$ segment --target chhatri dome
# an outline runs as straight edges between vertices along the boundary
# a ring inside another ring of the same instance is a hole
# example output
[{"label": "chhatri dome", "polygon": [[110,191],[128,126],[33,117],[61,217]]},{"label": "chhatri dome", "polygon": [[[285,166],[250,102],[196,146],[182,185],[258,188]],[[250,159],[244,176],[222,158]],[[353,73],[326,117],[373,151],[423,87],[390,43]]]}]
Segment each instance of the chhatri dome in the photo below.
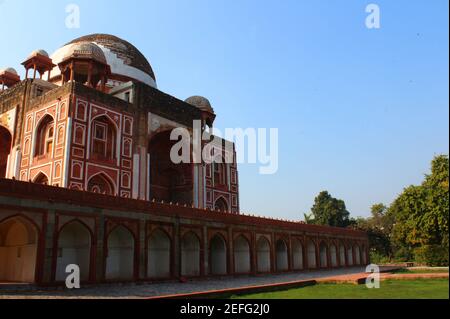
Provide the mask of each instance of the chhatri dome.
[{"label": "chhatri dome", "polygon": [[37,50],[35,50],[32,52],[31,53],[28,57],[29,58],[34,57],[32,56],[40,55],[44,56],[48,58],[49,56],[49,55],[45,50],[41,49]]},{"label": "chhatri dome", "polygon": [[11,67],[7,67],[9,68],[1,69],[0,72],[1,73],[7,72],[15,75],[18,75],[17,71],[13,68]]},{"label": "chhatri dome", "polygon": [[186,99],[185,102],[194,106],[203,111],[208,112],[214,114],[214,111],[209,100],[204,97],[200,96],[193,96]]},{"label": "chhatri dome", "polygon": [[[111,67],[111,79],[124,82],[131,81],[138,81],[146,84],[152,87],[156,88],[156,78],[150,64],[143,54],[134,46],[130,43],[116,36],[105,34],[92,34],[75,39],[54,52],[51,56],[53,63],[57,65],[63,61],[69,56],[74,53],[83,55],[83,47],[96,56],[96,58],[100,57],[98,50],[93,47],[88,47],[89,42],[99,48],[102,52],[107,64]],[[51,73],[51,77],[59,76],[61,73],[58,67],[54,67]]]},{"label": "chhatri dome", "polygon": [[107,64],[107,61],[102,49],[97,45],[93,43],[89,42],[81,42],[70,46],[65,52],[63,59],[63,61],[67,59],[73,58],[86,59],[91,59],[104,64]]}]

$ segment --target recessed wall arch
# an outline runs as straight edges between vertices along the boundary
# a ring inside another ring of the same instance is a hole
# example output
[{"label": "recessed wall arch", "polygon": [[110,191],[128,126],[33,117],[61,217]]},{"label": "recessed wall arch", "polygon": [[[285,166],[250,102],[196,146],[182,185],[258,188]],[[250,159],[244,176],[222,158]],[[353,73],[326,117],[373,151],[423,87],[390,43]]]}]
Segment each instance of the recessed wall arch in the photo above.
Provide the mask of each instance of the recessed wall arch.
[{"label": "recessed wall arch", "polygon": [[320,267],[323,268],[327,268],[328,266],[328,244],[324,240],[320,241],[319,247]]},{"label": "recessed wall arch", "polygon": [[241,234],[235,238],[233,243],[234,251],[234,272],[237,274],[243,274],[251,272],[251,261],[250,242],[245,236]]},{"label": "recessed wall arch", "polygon": [[292,265],[294,270],[300,270],[304,269],[304,260],[303,256],[304,252],[303,243],[300,239],[294,237],[291,241],[292,249]]},{"label": "recessed wall arch", "polygon": [[172,272],[171,265],[172,240],[170,235],[162,228],[157,227],[150,234],[147,239],[147,277],[152,278],[169,278]]},{"label": "recessed wall arch", "polygon": [[43,172],[41,171],[37,173],[33,179],[33,183],[45,185],[49,185],[50,181],[49,177]]},{"label": "recessed wall arch", "polygon": [[318,263],[317,260],[317,250],[315,241],[311,239],[310,238],[307,242],[307,253],[308,267],[309,269],[313,269],[317,268]]},{"label": "recessed wall arch", "polygon": [[106,263],[105,278],[108,280],[130,280],[134,278],[135,245],[135,237],[132,231],[127,227],[125,225],[119,224],[112,229],[107,236],[106,244]]},{"label": "recessed wall arch", "polygon": [[89,136],[88,138],[90,142],[88,146],[89,152],[89,158],[112,161],[117,161],[119,164],[121,149],[121,132],[120,128],[111,117],[106,113],[96,115],[90,120],[89,129]]},{"label": "recessed wall arch", "polygon": [[33,136],[32,157],[41,156],[51,156],[54,148],[55,142],[56,121],[52,115],[47,113],[41,117],[36,124]]},{"label": "recessed wall arch", "polygon": [[79,266],[80,270],[80,280],[85,281],[90,280],[91,258],[94,238],[91,229],[79,219],[73,219],[62,226],[57,235],[57,241],[56,268],[55,281],[64,281],[67,276],[65,270],[68,264],[75,264]]},{"label": "recessed wall arch", "polygon": [[219,196],[216,200],[214,204],[215,211],[216,210],[223,212],[228,212],[230,206],[227,200],[224,196]]},{"label": "recessed wall arch", "polygon": [[182,236],[181,241],[181,275],[184,276],[189,277],[200,276],[200,251],[201,243],[200,239],[194,231],[188,231]]},{"label": "recessed wall arch", "polygon": [[210,270],[211,274],[216,275],[223,275],[227,274],[227,266],[228,262],[227,253],[227,247],[228,247],[226,239],[219,233],[215,233],[211,238],[209,242],[209,246],[210,254],[209,252],[210,262]]},{"label": "recessed wall arch", "polygon": [[86,184],[86,189],[87,191],[97,193],[109,195],[117,195],[117,185],[109,175],[103,172],[99,172],[90,176]]},{"label": "recessed wall arch", "polygon": [[271,247],[269,239],[265,236],[260,236],[257,241],[256,247],[257,267],[257,271],[263,273],[270,272],[271,270]]},{"label": "recessed wall arch", "polygon": [[39,229],[35,223],[27,217],[19,214],[18,215],[10,216],[0,221],[0,280],[2,281],[35,283],[37,272],[37,260],[39,241]]},{"label": "recessed wall arch", "polygon": [[289,263],[288,246],[287,242],[283,239],[278,239],[275,244],[276,267],[276,268],[279,272],[283,271],[287,271],[289,268]]}]

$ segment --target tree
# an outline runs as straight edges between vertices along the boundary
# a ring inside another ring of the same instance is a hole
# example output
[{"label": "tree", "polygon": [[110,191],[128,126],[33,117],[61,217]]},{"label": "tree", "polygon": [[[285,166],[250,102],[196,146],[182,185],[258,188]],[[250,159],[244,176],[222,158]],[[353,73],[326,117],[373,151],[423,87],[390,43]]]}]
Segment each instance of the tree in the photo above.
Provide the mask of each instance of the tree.
[{"label": "tree", "polygon": [[410,186],[405,189],[392,204],[389,208],[387,216],[393,220],[392,239],[395,250],[405,254],[413,255],[431,264],[448,264],[448,240],[449,200],[449,160],[447,155],[439,155],[432,160],[431,167],[431,174],[425,176],[425,179],[421,185],[417,186]]},{"label": "tree", "polygon": [[371,249],[371,253],[381,258],[389,258],[391,255],[390,232],[392,223],[391,224],[390,219],[387,215],[387,207],[381,203],[376,203],[371,208],[371,216],[367,218],[360,217],[356,219],[356,224],[354,228],[364,231],[368,234],[369,241],[369,245]]},{"label": "tree", "polygon": [[339,227],[348,227],[351,223],[349,216],[350,215],[346,208],[344,201],[339,199],[334,198],[326,191],[322,191],[315,199],[314,205],[311,209],[311,215],[305,215],[305,221],[310,224],[325,225]]}]

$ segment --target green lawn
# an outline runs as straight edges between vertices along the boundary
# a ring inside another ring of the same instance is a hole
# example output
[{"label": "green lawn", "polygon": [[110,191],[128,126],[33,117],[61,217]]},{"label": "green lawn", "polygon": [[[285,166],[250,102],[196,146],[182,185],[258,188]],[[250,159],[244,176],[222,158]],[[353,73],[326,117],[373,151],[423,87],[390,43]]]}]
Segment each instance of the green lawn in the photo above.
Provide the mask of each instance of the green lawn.
[{"label": "green lawn", "polygon": [[449,283],[448,279],[419,279],[417,280],[390,280],[382,281],[379,289],[368,289],[365,285],[343,284],[331,284],[327,283],[276,292],[263,293],[232,297],[232,298],[249,299],[449,299]]},{"label": "green lawn", "polygon": [[415,274],[420,273],[447,273],[450,271],[447,269],[435,269],[431,268],[427,269],[413,269],[403,268],[401,269],[392,271],[392,273],[396,273],[401,274],[406,273],[404,274],[413,273]]}]

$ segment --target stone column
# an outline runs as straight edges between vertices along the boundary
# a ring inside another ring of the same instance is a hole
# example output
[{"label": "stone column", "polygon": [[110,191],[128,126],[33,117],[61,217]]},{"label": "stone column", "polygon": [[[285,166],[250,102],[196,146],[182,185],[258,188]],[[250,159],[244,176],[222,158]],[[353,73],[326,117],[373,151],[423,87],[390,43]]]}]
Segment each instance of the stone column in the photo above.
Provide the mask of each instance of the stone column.
[{"label": "stone column", "polygon": [[105,220],[103,214],[100,214],[100,217],[96,220],[98,221],[97,230],[97,234],[96,257],[96,261],[95,259],[96,265],[96,282],[100,282],[105,280],[105,270],[106,260],[105,249],[108,242],[104,242],[105,230]]},{"label": "stone column", "polygon": [[139,279],[143,279],[147,277],[146,268],[146,220],[140,218],[139,223],[139,239],[140,243],[139,248],[140,249],[139,256]]},{"label": "stone column", "polygon": [[309,243],[308,239],[304,233],[303,238],[303,265],[304,270],[309,270],[309,264],[308,251],[308,247]]},{"label": "stone column", "polygon": [[257,264],[256,241],[256,234],[253,230],[251,233],[250,251],[251,273],[254,275],[256,275],[257,271]]},{"label": "stone column", "polygon": [[54,236],[56,215],[53,210],[48,210],[47,221],[45,228],[44,239],[45,237],[45,243],[44,252],[42,258],[42,267],[41,271],[40,278],[36,278],[40,283],[47,284],[53,282],[52,273],[53,264],[54,254]]},{"label": "stone column", "polygon": [[228,227],[228,242],[227,249],[228,247],[227,256],[228,256],[227,261],[228,261],[227,266],[227,274],[233,274],[234,272],[234,258],[233,249],[234,251],[233,235],[232,228],[230,227]]},{"label": "stone column", "polygon": [[205,226],[204,225],[202,229],[203,239],[203,244],[202,242],[203,248],[203,262],[201,266],[200,272],[202,276],[210,274],[209,273],[209,259],[208,238],[207,227]]},{"label": "stone column", "polygon": [[181,242],[180,233],[180,222],[178,217],[175,221],[174,228],[173,249],[173,264],[172,266],[173,276],[177,278],[181,277],[181,253],[180,240]]}]

